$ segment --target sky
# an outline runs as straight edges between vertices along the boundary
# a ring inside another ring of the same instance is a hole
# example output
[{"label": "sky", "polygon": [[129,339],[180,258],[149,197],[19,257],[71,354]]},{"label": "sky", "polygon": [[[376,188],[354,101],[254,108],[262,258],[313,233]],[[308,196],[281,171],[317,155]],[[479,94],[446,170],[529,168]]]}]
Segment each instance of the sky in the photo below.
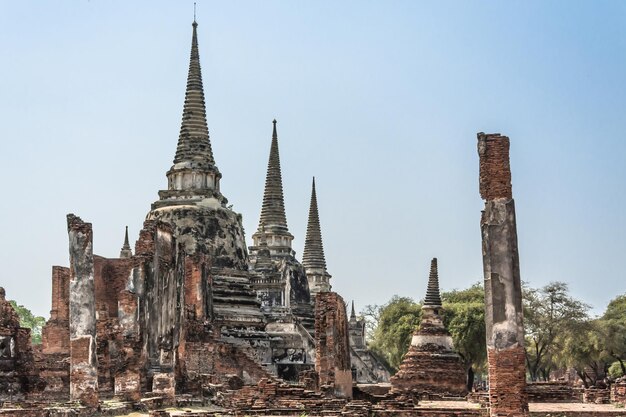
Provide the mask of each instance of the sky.
[{"label": "sky", "polygon": [[[513,191],[516,202],[522,280],[537,288],[553,281],[568,282],[572,295],[592,305],[592,314],[601,314],[609,300],[626,291],[626,3],[621,1],[314,1],[197,1],[198,36],[210,134],[216,162],[223,175],[221,191],[243,216],[248,244],[258,224],[273,120],[277,120],[287,219],[298,257],[302,256],[312,179],[315,175],[324,246],[333,289],[361,309],[368,304],[383,304],[396,294],[419,300],[425,294],[430,258],[438,257],[441,289],[465,288],[483,279],[479,217],[483,204],[478,193],[477,131],[510,136]],[[0,1],[0,173],[3,180],[0,222],[0,284],[11,298],[42,316],[49,317],[52,265],[69,265],[65,214],[74,213],[93,224],[95,254],[118,257],[126,224],[134,243],[158,190],[164,189],[178,139],[191,42],[193,1]]]}]

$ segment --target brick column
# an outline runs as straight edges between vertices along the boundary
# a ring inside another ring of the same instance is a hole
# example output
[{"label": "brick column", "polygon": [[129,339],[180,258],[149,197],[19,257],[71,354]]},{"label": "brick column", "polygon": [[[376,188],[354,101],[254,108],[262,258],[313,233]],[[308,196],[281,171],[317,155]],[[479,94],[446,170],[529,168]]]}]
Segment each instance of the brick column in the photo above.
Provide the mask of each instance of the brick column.
[{"label": "brick column", "polygon": [[478,133],[478,150],[480,161],[480,195],[485,201],[485,208],[482,213],[481,222],[485,293],[485,315],[488,358],[490,416],[529,416],[526,390],[523,318],[518,250],[514,201],[512,195],[510,166],[509,161],[509,138],[498,134],[490,134]]},{"label": "brick column", "polygon": [[70,263],[70,291],[69,302],[70,340],[70,397],[72,401],[80,401],[83,405],[96,408],[99,402],[98,393],[96,342],[96,321],[94,271],[92,241],[92,228],[90,223],[86,223],[76,216],[70,213],[67,218],[69,241]]},{"label": "brick column", "polygon": [[315,328],[316,354],[315,369],[319,376],[319,385],[322,391],[330,390],[333,395],[342,398],[352,398],[352,379],[349,342],[347,313],[344,301],[336,292],[321,292],[316,295],[315,316]]}]

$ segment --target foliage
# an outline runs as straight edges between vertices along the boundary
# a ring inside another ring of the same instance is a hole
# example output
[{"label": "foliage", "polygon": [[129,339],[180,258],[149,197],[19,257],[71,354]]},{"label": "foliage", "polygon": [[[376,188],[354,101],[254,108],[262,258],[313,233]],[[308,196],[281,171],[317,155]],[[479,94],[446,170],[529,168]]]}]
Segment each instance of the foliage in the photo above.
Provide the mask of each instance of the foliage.
[{"label": "foliage", "polygon": [[606,352],[612,359],[617,361],[621,370],[622,375],[626,375],[626,293],[610,301],[604,314],[601,318],[601,323],[603,327],[603,332],[605,337],[604,346]]},{"label": "foliage", "polygon": [[419,324],[421,316],[421,305],[406,297],[401,297],[396,295],[386,304],[380,307],[373,308],[374,311],[378,310],[378,318],[376,326],[368,347],[385,360],[392,369],[397,370],[401,362],[402,358],[408,349],[412,335]]},{"label": "foliage", "polygon": [[360,316],[365,320],[366,328],[366,341],[371,342],[374,336],[374,334],[379,323],[382,306],[376,305],[366,305],[364,309],[360,312]]},{"label": "foliage", "polygon": [[467,289],[450,291],[442,293],[444,324],[452,336],[455,348],[463,360],[468,376],[468,389],[472,386],[475,372],[482,372],[485,367],[487,356],[485,339],[486,340],[484,292],[482,284],[477,283]]},{"label": "foliage", "polygon": [[562,282],[553,282],[539,289],[524,287],[523,292],[524,314],[524,320],[526,336],[526,358],[528,371],[532,380],[547,379],[550,373],[557,365],[557,355],[564,347],[565,337],[575,331],[588,317],[587,313],[590,306],[570,296],[567,284]]},{"label": "foliage", "polygon": [[22,305],[18,305],[15,301],[11,300],[10,299],[10,303],[13,307],[18,315],[20,319],[20,326],[31,329],[31,336],[33,344],[41,344],[41,336],[42,328],[45,323],[45,318],[40,316],[36,316],[28,309]]},{"label": "foliage", "polygon": [[561,350],[554,355],[555,360],[555,364],[563,368],[573,368],[581,379],[586,387],[593,385],[600,379],[604,378],[608,364],[609,357],[603,347],[605,336],[602,331],[602,323],[598,320],[586,320],[571,325],[559,336]]},{"label": "foliage", "polygon": [[[481,284],[476,284],[469,288],[462,290],[455,290],[443,293],[442,298],[444,305],[444,323],[450,332],[456,347],[463,360],[467,370],[470,383],[473,382],[474,372],[483,370],[486,359],[484,313],[484,292]],[[412,335],[419,325],[421,317],[421,305],[406,297],[394,296],[388,303],[382,306],[367,306],[361,313],[369,323],[371,330],[369,341],[369,347],[374,353],[383,358],[392,369],[397,369],[409,347]]]},{"label": "foliage", "polygon": [[617,362],[614,362],[609,366],[608,373],[611,378],[616,379],[621,377],[625,375],[622,369],[622,367],[619,361],[615,361]]}]

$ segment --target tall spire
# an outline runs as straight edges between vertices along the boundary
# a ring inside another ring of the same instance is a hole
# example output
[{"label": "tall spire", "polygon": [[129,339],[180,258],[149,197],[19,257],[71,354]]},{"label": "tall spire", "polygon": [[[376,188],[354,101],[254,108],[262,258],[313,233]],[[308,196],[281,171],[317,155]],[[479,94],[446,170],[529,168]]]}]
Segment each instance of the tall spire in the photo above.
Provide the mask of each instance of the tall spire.
[{"label": "tall spire", "polygon": [[120,252],[120,258],[129,258],[132,256],[132,252],[131,248],[129,244],[128,231],[128,226],[126,226],[125,229],[125,236],[123,245]]},{"label": "tall spire", "polygon": [[437,258],[432,258],[431,263],[429,278],[426,295],[424,302],[424,306],[433,307],[441,307],[442,303],[440,295],[438,275]]},{"label": "tall spire", "polygon": [[168,189],[159,191],[159,200],[152,205],[153,209],[180,204],[182,199],[187,204],[194,204],[207,199],[215,199],[225,208],[227,200],[221,193],[219,184],[222,176],[215,164],[211,146],[207,124],[205,102],[200,64],[197,35],[197,24],[194,18],[192,36],[192,42],[188,76],[180,131],[174,163],[167,173],[168,183]]},{"label": "tall spire", "polygon": [[251,249],[251,255],[254,256],[254,247],[259,246],[259,242],[262,235],[261,230],[262,224],[267,235],[267,245],[270,249],[272,255],[287,256],[291,255],[293,251],[291,245],[293,237],[288,229],[285,212],[284,201],[278,144],[278,138],[276,126],[277,122],[274,118],[273,123],[273,131],[266,177],[264,193],[259,223],[259,227],[252,237],[254,241],[254,245]]},{"label": "tall spire", "polygon": [[352,300],[351,305],[351,313],[350,320],[356,320],[355,308],[354,304],[354,300]]},{"label": "tall spire", "polygon": [[214,166],[215,164],[210,141],[207,123],[205,103],[198,47],[197,34],[197,24],[194,16],[192,42],[186,92],[180,132],[174,163],[188,162],[195,161]]},{"label": "tall spire", "polygon": [[284,205],[284,201],[278,143],[277,128],[276,126],[277,122],[274,118],[273,123],[273,131],[271,143],[269,159],[267,169],[264,194],[259,225],[264,224],[266,229],[270,232],[279,231],[288,231]]},{"label": "tall spire", "polygon": [[310,204],[308,222],[302,263],[305,268],[309,282],[309,286],[312,293],[324,291],[330,291],[329,279],[331,278],[326,269],[326,264],[323,247],[316,194],[315,182],[315,178],[313,178]]}]

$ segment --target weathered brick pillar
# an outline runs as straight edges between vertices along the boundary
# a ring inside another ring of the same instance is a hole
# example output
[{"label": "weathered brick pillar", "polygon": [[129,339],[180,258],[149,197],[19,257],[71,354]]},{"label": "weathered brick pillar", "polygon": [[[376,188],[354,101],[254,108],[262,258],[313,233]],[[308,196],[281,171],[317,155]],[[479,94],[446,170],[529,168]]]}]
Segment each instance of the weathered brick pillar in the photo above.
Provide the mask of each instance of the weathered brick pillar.
[{"label": "weathered brick pillar", "polygon": [[315,328],[316,354],[315,369],[319,376],[319,386],[322,391],[330,391],[333,395],[343,398],[352,398],[353,394],[350,352],[347,314],[345,304],[341,296],[333,292],[321,292],[316,295],[315,316]]},{"label": "weathered brick pillar", "polygon": [[526,390],[522,301],[514,201],[512,197],[511,178],[509,159],[509,138],[498,134],[490,134],[478,133],[478,150],[480,161],[480,195],[485,201],[485,208],[482,214],[481,222],[485,293],[485,313],[488,359],[490,416],[527,416],[529,412]]},{"label": "weathered brick pillar", "polygon": [[83,405],[94,408],[98,406],[98,390],[96,340],[96,320],[95,297],[93,251],[92,246],[92,227],[90,223],[85,223],[78,217],[72,214],[68,214],[67,218],[69,241],[70,263],[70,290],[69,317],[70,325],[70,398],[74,401],[80,401]]}]

